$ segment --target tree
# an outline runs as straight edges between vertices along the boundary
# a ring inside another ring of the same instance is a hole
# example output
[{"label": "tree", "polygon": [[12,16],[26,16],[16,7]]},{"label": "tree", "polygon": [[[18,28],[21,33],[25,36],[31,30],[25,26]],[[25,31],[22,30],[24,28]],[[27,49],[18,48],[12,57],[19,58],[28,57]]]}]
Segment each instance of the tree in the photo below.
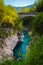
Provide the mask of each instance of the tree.
[{"label": "tree", "polygon": [[41,14],[36,15],[34,22],[32,24],[32,32],[33,36],[35,34],[43,35],[43,13],[39,13]]},{"label": "tree", "polygon": [[0,22],[2,19],[3,15],[4,15],[6,10],[5,7],[6,7],[3,0],[0,0]]},{"label": "tree", "polygon": [[24,8],[23,7],[22,12],[26,13],[29,12],[35,12],[35,7],[30,7],[32,8]]},{"label": "tree", "polygon": [[[4,0],[0,0],[0,38],[2,38],[3,43],[4,41],[4,40],[7,36],[11,35],[11,31],[12,33],[15,29],[15,23],[19,21],[17,21],[18,19],[18,15],[14,7],[10,6],[6,6],[3,1]],[[8,10],[9,10],[9,11],[8,12]]]},{"label": "tree", "polygon": [[39,12],[43,12],[43,0],[38,0],[38,2],[36,4],[36,11]]},{"label": "tree", "polygon": [[29,12],[28,8],[24,8],[23,7],[22,12],[27,13],[25,12]]},{"label": "tree", "polygon": [[29,7],[29,12],[35,12],[35,7],[31,7],[30,9]]},{"label": "tree", "polygon": [[[5,36],[6,37],[5,35],[7,34],[8,35],[11,31],[11,30],[15,28],[15,23],[19,21],[17,21],[18,19],[18,15],[14,8],[10,6],[9,8],[9,6],[5,8],[7,9],[6,14],[4,14],[0,23],[0,29],[1,27],[0,32],[1,32],[0,35],[2,34],[3,38]],[[9,11],[8,12],[8,10],[9,10]],[[9,30],[9,31],[8,32],[8,30]],[[12,30],[12,32],[13,32],[13,31]],[[3,36],[3,35],[4,35],[4,36]]]},{"label": "tree", "polygon": [[23,20],[22,18],[22,25],[25,29],[25,27],[29,29],[30,30],[35,17],[29,16],[27,18],[26,16]]}]

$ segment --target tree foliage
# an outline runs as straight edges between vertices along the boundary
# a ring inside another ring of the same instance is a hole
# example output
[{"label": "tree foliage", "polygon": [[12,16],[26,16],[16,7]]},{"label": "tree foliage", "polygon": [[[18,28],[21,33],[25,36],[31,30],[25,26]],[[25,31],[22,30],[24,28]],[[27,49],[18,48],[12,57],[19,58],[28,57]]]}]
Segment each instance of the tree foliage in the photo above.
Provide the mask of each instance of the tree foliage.
[{"label": "tree foliage", "polygon": [[30,7],[32,8],[24,8],[23,7],[22,12],[26,13],[29,12],[35,12],[35,7]]},{"label": "tree foliage", "polygon": [[0,0],[0,37],[2,37],[4,39],[6,36],[11,34],[11,30],[12,32],[17,29],[14,28],[16,28],[15,25],[16,23],[17,25],[18,20],[18,16],[17,12],[14,7],[13,7],[9,5],[7,6],[5,5],[3,0]]},{"label": "tree foliage", "polygon": [[30,47],[30,52],[28,54],[28,58],[25,63],[25,65],[43,65],[43,36],[40,37],[36,39],[34,39],[34,42],[31,48]]},{"label": "tree foliage", "polygon": [[3,0],[0,0],[0,21],[1,21],[4,14],[5,14],[6,8],[4,7],[6,7]]},{"label": "tree foliage", "polygon": [[33,36],[35,34],[43,35],[43,13],[39,13],[41,14],[36,15],[34,22],[32,24],[32,32]]},{"label": "tree foliage", "polygon": [[28,8],[24,8],[23,7],[22,12],[27,13],[25,12],[29,12]]},{"label": "tree foliage", "polygon": [[43,12],[43,0],[38,0],[37,4],[36,5],[36,11],[39,12]]},{"label": "tree foliage", "polygon": [[22,22],[22,25],[25,29],[25,27],[31,30],[31,27],[35,17],[29,16],[27,17],[25,17]]}]

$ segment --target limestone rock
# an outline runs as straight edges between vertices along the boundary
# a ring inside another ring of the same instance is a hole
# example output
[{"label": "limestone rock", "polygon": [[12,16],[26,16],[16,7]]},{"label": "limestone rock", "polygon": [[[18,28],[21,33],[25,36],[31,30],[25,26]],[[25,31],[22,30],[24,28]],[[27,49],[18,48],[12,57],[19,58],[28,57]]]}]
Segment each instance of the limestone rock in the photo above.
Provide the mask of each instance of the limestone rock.
[{"label": "limestone rock", "polygon": [[3,49],[0,48],[0,60],[4,57],[2,56],[6,56],[10,59],[12,56],[13,58],[13,50],[16,45],[17,45],[18,39],[17,35],[15,35],[17,34],[13,35],[5,39],[3,47]]}]

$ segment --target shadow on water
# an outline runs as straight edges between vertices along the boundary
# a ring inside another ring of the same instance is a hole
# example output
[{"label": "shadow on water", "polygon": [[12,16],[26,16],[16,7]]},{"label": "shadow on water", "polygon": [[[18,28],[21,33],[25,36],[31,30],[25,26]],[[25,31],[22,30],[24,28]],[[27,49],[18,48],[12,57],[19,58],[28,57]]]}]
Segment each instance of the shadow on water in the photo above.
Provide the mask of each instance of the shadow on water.
[{"label": "shadow on water", "polygon": [[18,41],[16,46],[13,50],[13,54],[15,59],[19,58],[20,56],[20,51],[22,43],[23,42]]},{"label": "shadow on water", "polygon": [[23,59],[25,57],[27,49],[26,50],[27,46],[28,44],[29,46],[30,37],[31,36],[29,36],[27,31],[23,31],[24,36],[23,41],[23,42],[18,41],[16,46],[13,50],[13,55],[15,59],[19,58]]}]

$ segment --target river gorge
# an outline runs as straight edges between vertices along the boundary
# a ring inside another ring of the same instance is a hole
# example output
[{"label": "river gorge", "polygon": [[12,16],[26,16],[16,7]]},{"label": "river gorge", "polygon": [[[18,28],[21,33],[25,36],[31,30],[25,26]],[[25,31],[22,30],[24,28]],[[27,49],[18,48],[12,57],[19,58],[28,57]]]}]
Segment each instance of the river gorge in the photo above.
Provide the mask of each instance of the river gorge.
[{"label": "river gorge", "polygon": [[28,45],[29,45],[30,37],[28,34],[28,32],[24,30],[23,32],[24,38],[23,37],[23,42],[18,42],[18,43],[13,50],[14,57],[16,58],[20,58],[24,59],[26,57],[26,53]]},{"label": "river gorge", "polygon": [[17,61],[18,58],[25,59],[26,57],[27,49],[29,44],[30,38],[30,36],[29,36],[27,31],[25,30],[22,31],[22,32],[24,36],[23,39],[23,41],[19,42],[18,43],[18,38],[17,34],[13,35],[12,36],[5,39],[3,49],[0,48],[1,49],[0,52],[0,57],[2,60],[3,56],[9,57],[7,58],[11,59],[9,58],[15,58]]}]

